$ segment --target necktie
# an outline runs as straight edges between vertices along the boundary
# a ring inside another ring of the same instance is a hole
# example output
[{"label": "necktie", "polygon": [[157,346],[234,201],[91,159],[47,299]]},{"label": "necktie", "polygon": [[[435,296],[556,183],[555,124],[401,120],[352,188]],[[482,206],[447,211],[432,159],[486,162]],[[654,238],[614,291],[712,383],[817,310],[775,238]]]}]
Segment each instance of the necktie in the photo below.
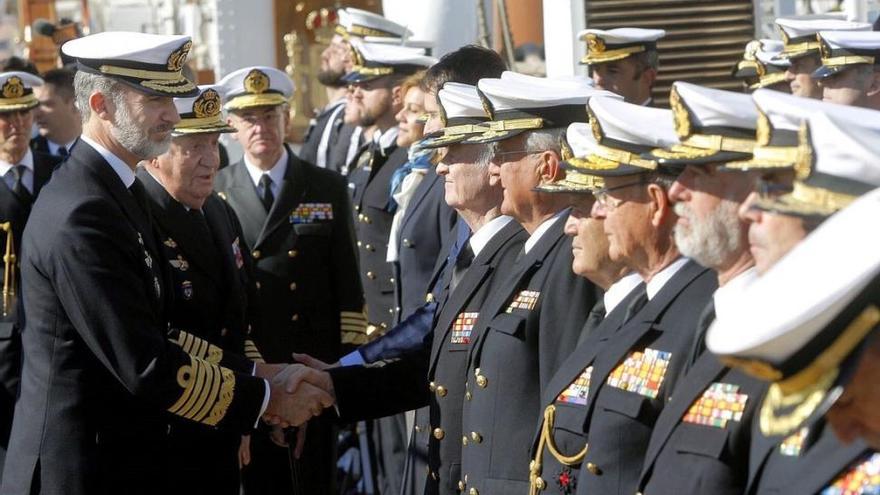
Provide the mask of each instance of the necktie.
[{"label": "necktie", "polygon": [[633,291],[639,291],[629,300],[623,322],[628,322],[633,317],[648,303],[648,299],[645,284],[641,284]]},{"label": "necktie", "polygon": [[710,300],[709,304],[704,308],[698,321],[695,337],[692,346],[691,351],[685,366],[684,372],[686,373],[702,354],[705,349],[705,337],[708,330],[715,318],[714,300]]},{"label": "necktie", "polygon": [[469,241],[468,241],[460,251],[454,265],[452,276],[450,283],[450,292],[454,291],[455,288],[463,277],[467,269],[471,264],[475,256]]},{"label": "necktie", "polygon": [[69,156],[69,152],[67,148],[63,145],[58,147],[57,151],[57,155],[65,158]]},{"label": "necktie", "polygon": [[23,179],[26,168],[24,165],[17,165],[11,169],[15,177],[15,180],[13,188],[13,193],[23,202],[30,205],[33,201],[33,197],[31,193],[23,183]]},{"label": "necktie", "polygon": [[208,243],[212,243],[211,233],[204,215],[200,210],[190,209],[188,213],[198,234],[201,239]]},{"label": "necktie", "polygon": [[271,209],[275,199],[272,190],[271,186],[273,182],[269,174],[263,174],[260,179],[260,186],[262,189],[262,194],[261,201],[266,211],[269,212]]},{"label": "necktie", "polygon": [[134,181],[129,188],[129,190],[138,204],[145,216],[149,217],[149,212],[146,192],[142,182],[136,177]]},{"label": "necktie", "polygon": [[600,297],[593,307],[588,315],[586,320],[578,337],[577,346],[578,346],[592,334],[605,318],[606,315],[604,299]]}]

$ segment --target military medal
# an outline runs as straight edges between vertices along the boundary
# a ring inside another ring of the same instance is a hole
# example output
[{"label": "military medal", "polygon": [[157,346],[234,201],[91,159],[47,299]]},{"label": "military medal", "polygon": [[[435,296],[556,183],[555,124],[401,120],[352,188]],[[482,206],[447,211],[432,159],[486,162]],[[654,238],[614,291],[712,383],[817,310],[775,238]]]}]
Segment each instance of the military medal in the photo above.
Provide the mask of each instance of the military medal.
[{"label": "military medal", "polygon": [[302,203],[292,210],[289,216],[289,220],[291,224],[312,223],[318,221],[325,221],[333,219],[333,207],[332,203]]},{"label": "military medal", "polygon": [[511,313],[514,309],[520,309],[530,311],[534,309],[540,296],[540,291],[522,290],[517,295],[506,310],[507,313]]},{"label": "military medal", "polygon": [[723,428],[727,426],[728,421],[740,422],[749,396],[739,393],[739,385],[720,383],[716,382],[706,389],[700,398],[695,401],[683,418],[683,422]]},{"label": "military medal", "polygon": [[473,327],[479,315],[479,312],[462,312],[457,317],[452,327],[451,344],[463,344],[467,345],[471,342],[470,338]]},{"label": "military medal", "polygon": [[671,353],[647,348],[642,352],[632,352],[611,374],[607,380],[607,384],[613,387],[638,394],[653,399],[657,397],[671,357]]},{"label": "military medal", "polygon": [[576,477],[572,473],[570,466],[564,466],[556,477],[556,483],[560,490],[560,492],[566,495],[570,495],[574,493],[576,489],[577,483]]},{"label": "military medal", "polygon": [[181,271],[188,271],[189,267],[188,261],[185,260],[182,255],[178,255],[176,260],[169,260],[169,264],[173,267]]},{"label": "military medal", "polygon": [[193,296],[193,287],[191,281],[186,280],[181,283],[182,294],[185,300],[191,300]]},{"label": "military medal", "polygon": [[557,397],[556,401],[561,403],[574,404],[584,406],[586,405],[589,392],[590,383],[593,366],[589,366]]},{"label": "military medal", "polygon": [[240,248],[240,244],[239,237],[236,237],[232,244],[232,249],[237,269],[241,269],[244,263],[242,253]]},{"label": "military medal", "polygon": [[866,460],[844,472],[836,479],[832,485],[821,492],[821,495],[875,494],[880,493],[880,454],[874,453]]}]

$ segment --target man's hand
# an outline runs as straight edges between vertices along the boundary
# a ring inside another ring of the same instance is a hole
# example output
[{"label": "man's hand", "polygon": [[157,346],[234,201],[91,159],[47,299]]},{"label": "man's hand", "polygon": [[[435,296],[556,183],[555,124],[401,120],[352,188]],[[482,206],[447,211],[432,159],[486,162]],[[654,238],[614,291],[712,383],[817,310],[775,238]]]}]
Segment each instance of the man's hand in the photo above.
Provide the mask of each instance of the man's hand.
[{"label": "man's hand", "polygon": [[275,364],[259,363],[255,363],[254,375],[260,378],[263,378],[271,382],[272,379],[280,372],[284,370],[287,366],[287,364]]},{"label": "man's hand", "polygon": [[333,398],[333,402],[335,405],[335,394],[332,380],[329,373],[301,364],[294,364],[288,366],[285,370],[275,375],[272,381],[274,385],[283,385],[287,393],[294,393],[301,384],[305,383],[313,385],[327,391]]},{"label": "man's hand", "polygon": [[250,464],[251,459],[250,452],[250,435],[242,435],[238,455],[239,461],[239,465],[240,469]]},{"label": "man's hand", "polygon": [[327,382],[332,391],[332,383],[328,374],[325,381],[321,381],[319,377],[308,372],[327,374],[300,365],[290,365],[284,371],[277,373],[272,381],[270,399],[263,419],[269,424],[274,426],[279,425],[283,427],[300,426],[312,417],[321,414],[324,408],[331,406],[335,401],[332,395],[325,388]]},{"label": "man's hand", "polygon": [[292,356],[296,363],[300,363],[312,368],[319,370],[325,370],[339,367],[341,365],[338,361],[334,363],[330,364],[324,362],[307,354],[293,353]]}]

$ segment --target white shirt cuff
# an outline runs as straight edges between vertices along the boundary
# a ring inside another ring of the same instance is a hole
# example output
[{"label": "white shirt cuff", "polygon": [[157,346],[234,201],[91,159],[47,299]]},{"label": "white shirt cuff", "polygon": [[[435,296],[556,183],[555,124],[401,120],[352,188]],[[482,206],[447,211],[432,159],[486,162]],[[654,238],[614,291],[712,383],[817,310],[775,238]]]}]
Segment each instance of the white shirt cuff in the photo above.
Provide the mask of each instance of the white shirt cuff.
[{"label": "white shirt cuff", "polygon": [[264,399],[261,407],[260,412],[254,425],[254,428],[257,428],[262,417],[267,409],[271,394],[270,387],[268,380],[263,379],[265,386],[265,390]]}]

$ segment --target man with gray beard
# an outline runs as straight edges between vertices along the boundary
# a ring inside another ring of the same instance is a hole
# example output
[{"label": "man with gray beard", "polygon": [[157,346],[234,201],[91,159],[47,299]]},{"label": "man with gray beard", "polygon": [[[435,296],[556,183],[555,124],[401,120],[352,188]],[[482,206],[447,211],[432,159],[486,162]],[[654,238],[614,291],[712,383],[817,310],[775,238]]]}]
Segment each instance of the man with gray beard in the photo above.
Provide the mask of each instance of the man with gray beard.
[{"label": "man with gray beard", "polygon": [[[684,143],[665,150],[656,150],[648,155],[664,166],[682,168],[680,174],[667,193],[678,217],[674,232],[675,242],[682,254],[715,271],[719,286],[699,319],[696,338],[673,396],[659,417],[650,441],[639,486],[640,491],[647,494],[707,493],[720,494],[742,493],[747,482],[751,418],[765,390],[759,381],[724,366],[713,354],[704,352],[704,336],[716,313],[730,311],[731,300],[756,276],[748,241],[748,222],[739,218],[738,209],[754,187],[758,172],[736,171],[723,168],[726,163],[751,158],[758,115],[748,95],[705,88],[677,81],[673,87],[671,99],[679,136]],[[683,127],[690,121],[702,122],[713,121],[731,135],[724,137],[730,142],[736,141],[736,149],[711,149],[711,141],[695,139]],[[717,455],[699,455],[703,449],[714,449]]]},{"label": "man with gray beard", "polygon": [[285,366],[260,365],[224,352],[181,331],[172,342],[167,321],[171,290],[147,207],[144,187],[134,174],[138,162],[165,152],[169,148],[172,128],[180,121],[172,96],[193,96],[197,88],[180,73],[192,43],[188,37],[107,31],[65,43],[63,52],[77,59],[79,70],[75,79],[76,101],[84,122],[81,140],[42,190],[33,210],[22,243],[22,290],[26,329],[22,334],[23,362],[21,386],[0,493],[11,494],[63,493],[73,495],[121,493],[138,494],[169,493],[168,414],[235,433],[250,432],[262,415],[297,426],[322,411],[330,396],[310,385],[293,395],[286,394],[282,385],[265,381]]}]

